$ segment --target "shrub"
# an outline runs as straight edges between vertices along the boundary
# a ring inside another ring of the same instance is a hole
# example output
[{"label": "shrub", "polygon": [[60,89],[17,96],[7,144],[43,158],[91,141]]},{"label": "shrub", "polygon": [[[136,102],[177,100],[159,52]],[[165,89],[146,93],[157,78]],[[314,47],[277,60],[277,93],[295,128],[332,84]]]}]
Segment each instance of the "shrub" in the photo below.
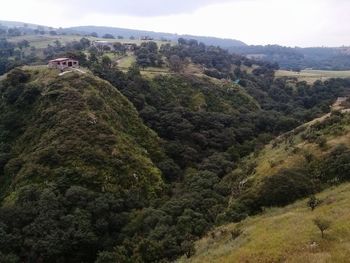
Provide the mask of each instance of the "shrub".
[{"label": "shrub", "polygon": [[185,254],[187,258],[188,258],[192,257],[195,253],[195,249],[194,242],[191,240],[186,240],[181,243],[181,247]]},{"label": "shrub", "polygon": [[321,232],[321,237],[324,238],[324,232],[328,229],[329,229],[331,225],[331,221],[326,219],[320,218],[315,218],[313,221],[314,223]]},{"label": "shrub", "polygon": [[232,240],[234,240],[238,238],[243,232],[241,228],[240,228],[238,224],[230,233],[231,233]]},{"label": "shrub", "polygon": [[283,170],[276,174],[266,178],[262,183],[261,189],[259,193],[260,205],[263,206],[275,206],[273,205],[281,206],[286,205],[300,198],[304,197],[313,192],[314,186],[308,175],[306,171],[302,170]]},{"label": "shrub", "polygon": [[311,209],[312,211],[322,202],[318,199],[317,199],[315,195],[314,195],[310,196],[310,197],[307,203],[307,204]]}]

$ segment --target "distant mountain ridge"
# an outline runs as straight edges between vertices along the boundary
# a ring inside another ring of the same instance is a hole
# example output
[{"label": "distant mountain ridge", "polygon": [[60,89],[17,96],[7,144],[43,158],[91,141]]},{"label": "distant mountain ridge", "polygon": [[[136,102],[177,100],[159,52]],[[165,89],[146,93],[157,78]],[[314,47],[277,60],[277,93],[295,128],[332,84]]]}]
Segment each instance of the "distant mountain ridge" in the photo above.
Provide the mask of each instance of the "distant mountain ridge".
[{"label": "distant mountain ridge", "polygon": [[[248,46],[243,42],[238,40],[226,38],[222,38],[207,36],[201,36],[185,35],[169,33],[130,29],[114,27],[98,26],[76,26],[78,27],[58,28],[54,29],[58,30],[63,33],[76,34],[89,34],[95,31],[99,36],[103,36],[105,34],[111,34],[115,36],[115,37],[120,36],[127,38],[132,36],[136,38],[140,38],[146,36],[159,40],[161,39],[165,39],[173,41],[177,41],[177,39],[182,37],[188,39],[194,39],[207,45],[219,46],[223,48],[235,47],[239,47]],[[4,21],[0,20],[0,26],[11,27],[27,27],[31,29],[35,29],[39,26],[45,30],[52,29],[54,28],[46,26],[22,22],[14,21]]]}]

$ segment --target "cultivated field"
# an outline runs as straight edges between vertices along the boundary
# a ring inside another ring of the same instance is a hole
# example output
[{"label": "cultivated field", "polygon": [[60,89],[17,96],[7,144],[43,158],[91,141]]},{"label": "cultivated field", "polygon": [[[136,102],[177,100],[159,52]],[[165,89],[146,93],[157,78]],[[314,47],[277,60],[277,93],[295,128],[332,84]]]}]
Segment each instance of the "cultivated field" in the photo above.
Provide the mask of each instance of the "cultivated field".
[{"label": "cultivated field", "polygon": [[280,70],[276,71],[276,77],[294,77],[298,78],[299,81],[305,81],[309,83],[313,83],[318,80],[324,80],[322,81],[332,78],[350,78],[350,70],[348,71],[338,71],[318,70],[304,70],[300,72],[289,71],[283,70]]}]

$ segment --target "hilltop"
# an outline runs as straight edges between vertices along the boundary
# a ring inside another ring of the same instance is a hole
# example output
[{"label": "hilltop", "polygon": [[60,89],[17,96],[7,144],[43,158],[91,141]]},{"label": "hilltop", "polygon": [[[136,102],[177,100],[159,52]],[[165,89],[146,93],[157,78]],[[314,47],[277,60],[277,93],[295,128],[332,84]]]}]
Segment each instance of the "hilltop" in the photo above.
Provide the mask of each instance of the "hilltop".
[{"label": "hilltop", "polygon": [[144,190],[145,197],[154,195],[162,188],[162,181],[161,174],[151,159],[160,155],[160,141],[156,134],[144,126],[132,104],[110,84],[89,74],[82,75],[74,72],[61,76],[54,70],[33,68],[25,70],[15,70],[9,73],[1,86],[2,97],[0,101],[1,112],[0,117],[2,154],[3,158],[1,164],[1,195],[8,203],[16,199],[16,194],[23,186],[27,186],[32,183],[43,184],[53,183],[63,179],[67,185],[80,185],[96,191],[107,192],[124,192],[134,187]]}]

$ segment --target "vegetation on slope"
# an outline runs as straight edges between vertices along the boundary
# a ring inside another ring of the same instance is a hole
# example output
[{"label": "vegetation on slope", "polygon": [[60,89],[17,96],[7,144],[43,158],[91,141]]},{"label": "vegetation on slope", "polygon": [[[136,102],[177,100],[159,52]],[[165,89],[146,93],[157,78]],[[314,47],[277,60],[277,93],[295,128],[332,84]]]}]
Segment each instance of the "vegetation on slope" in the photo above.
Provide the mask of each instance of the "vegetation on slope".
[{"label": "vegetation on slope", "polygon": [[298,199],[317,192],[332,185],[350,181],[349,166],[350,157],[349,152],[350,117],[348,113],[335,112],[328,117],[298,128],[289,133],[279,137],[258,153],[247,158],[230,176],[233,181],[232,197],[229,208],[225,215],[226,219],[238,221],[246,216],[260,212],[266,207],[286,205]]},{"label": "vegetation on slope", "polygon": [[[148,129],[144,127],[132,105],[114,88],[107,83],[88,75],[72,74],[50,78],[47,71],[30,72],[15,70],[8,75],[1,88],[3,96],[1,103],[1,134],[3,148],[7,148],[9,157],[2,167],[4,178],[12,177],[11,189],[16,189],[20,185],[25,185],[32,181],[38,182],[51,181],[61,177],[62,173],[67,174],[67,184],[77,183],[101,191],[119,191],[131,188],[130,180],[134,180],[135,187],[140,189],[148,185],[144,190],[150,194],[161,185],[160,171],[153,165],[150,154],[155,158],[159,158],[159,142],[156,135]],[[66,171],[61,171],[62,165]]]},{"label": "vegetation on slope", "polygon": [[[313,211],[308,207],[306,199],[299,201],[292,205],[282,208],[274,208],[266,210],[262,215],[251,217],[238,224],[231,224],[218,228],[196,243],[195,249],[197,253],[188,260],[185,256],[178,262],[218,262],[222,263],[235,262],[303,262],[307,263],[316,262],[347,262],[350,254],[349,245],[350,240],[349,235],[350,227],[349,223],[350,207],[350,185],[347,183],[340,186],[331,188],[317,195],[317,199],[321,200],[321,204]],[[318,218],[331,221],[330,227],[325,233],[324,239],[320,233],[313,220]]]},{"label": "vegetation on slope", "polygon": [[127,218],[132,210],[146,206],[160,194],[164,186],[160,171],[153,161],[161,161],[164,157],[161,151],[159,138],[151,130],[144,126],[132,104],[113,87],[109,83],[88,74],[84,75],[72,73],[59,76],[56,70],[33,70],[25,71],[17,69],[8,74],[6,79],[1,83],[0,118],[0,168],[1,194],[3,205],[0,211],[1,252],[16,260],[53,262],[53,260],[66,262],[93,261],[98,252],[116,244],[121,228],[128,222]]},{"label": "vegetation on slope", "polygon": [[[230,206],[225,216],[228,221],[234,220],[240,223],[226,225],[213,230],[198,242],[191,252],[179,262],[301,262],[345,262],[349,255],[347,234],[350,230],[347,221],[350,213],[349,194],[350,166],[350,116],[346,109],[342,112],[338,111],[313,121],[277,138],[259,152],[245,159],[229,177],[233,180],[234,184]],[[269,208],[276,206],[284,206],[296,200],[321,191],[325,188],[329,189],[307,200],[303,200],[284,208]],[[330,221],[330,227],[322,236],[318,227],[319,223]],[[262,214],[252,217],[244,218],[262,211]]]}]

